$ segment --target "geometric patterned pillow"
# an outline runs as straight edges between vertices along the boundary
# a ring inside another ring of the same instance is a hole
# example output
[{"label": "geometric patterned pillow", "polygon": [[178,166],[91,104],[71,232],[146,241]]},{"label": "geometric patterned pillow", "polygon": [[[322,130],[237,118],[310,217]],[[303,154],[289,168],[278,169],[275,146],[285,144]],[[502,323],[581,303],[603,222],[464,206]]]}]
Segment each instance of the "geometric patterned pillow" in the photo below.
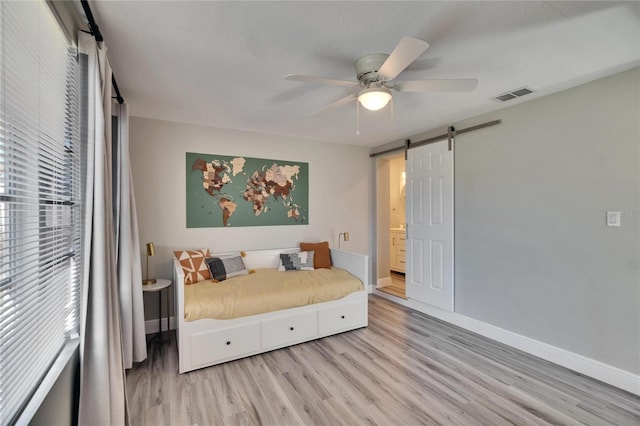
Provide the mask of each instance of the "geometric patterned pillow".
[{"label": "geometric patterned pillow", "polygon": [[203,250],[174,251],[174,254],[181,264],[184,275],[184,281],[185,285],[194,284],[200,281],[210,279],[210,273],[205,259],[210,256],[209,249],[201,249]]},{"label": "geometric patterned pillow", "polygon": [[293,271],[291,270],[305,271],[314,270],[314,251],[303,251],[303,252],[287,254],[282,252],[280,255],[280,264],[279,271]]}]

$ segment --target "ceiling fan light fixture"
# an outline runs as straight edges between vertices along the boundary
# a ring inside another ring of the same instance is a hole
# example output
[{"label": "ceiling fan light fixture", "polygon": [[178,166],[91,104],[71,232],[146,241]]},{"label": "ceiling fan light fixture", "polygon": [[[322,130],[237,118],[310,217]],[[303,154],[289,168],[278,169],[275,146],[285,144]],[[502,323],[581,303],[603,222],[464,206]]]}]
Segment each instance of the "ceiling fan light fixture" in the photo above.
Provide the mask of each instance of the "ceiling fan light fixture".
[{"label": "ceiling fan light fixture", "polygon": [[377,87],[373,88],[369,88],[362,91],[358,94],[358,100],[364,108],[372,111],[376,111],[381,109],[385,107],[389,102],[392,98],[391,91],[383,87]]}]

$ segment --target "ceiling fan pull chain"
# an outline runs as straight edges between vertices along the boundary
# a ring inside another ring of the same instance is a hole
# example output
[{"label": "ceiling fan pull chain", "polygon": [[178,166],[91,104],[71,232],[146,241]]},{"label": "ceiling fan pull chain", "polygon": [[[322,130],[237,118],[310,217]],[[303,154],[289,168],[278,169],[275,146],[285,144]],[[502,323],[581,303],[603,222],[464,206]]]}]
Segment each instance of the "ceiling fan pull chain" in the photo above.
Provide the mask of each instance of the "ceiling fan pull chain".
[{"label": "ceiling fan pull chain", "polygon": [[357,124],[356,135],[358,136],[360,135],[360,131],[359,114],[359,101],[356,100],[356,118]]}]

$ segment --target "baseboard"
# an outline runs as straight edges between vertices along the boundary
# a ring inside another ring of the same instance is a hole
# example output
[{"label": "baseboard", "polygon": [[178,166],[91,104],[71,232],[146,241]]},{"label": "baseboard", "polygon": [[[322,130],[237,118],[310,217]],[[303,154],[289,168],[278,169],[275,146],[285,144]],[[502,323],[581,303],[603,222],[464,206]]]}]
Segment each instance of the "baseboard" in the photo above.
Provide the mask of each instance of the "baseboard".
[{"label": "baseboard", "polygon": [[414,300],[403,300],[380,291],[374,291],[374,294],[391,301],[434,317],[530,354],[606,383],[634,394],[640,395],[640,375],[635,374],[590,358],[572,352],[483,322],[457,313],[447,312]]},{"label": "baseboard", "polygon": [[[145,320],[145,333],[148,334],[159,333],[159,326],[160,322],[157,318],[152,320]],[[176,327],[175,321],[175,317],[170,317],[169,323],[170,329],[174,330]],[[165,316],[162,320],[162,330],[166,332],[167,320]]]},{"label": "baseboard", "polygon": [[377,281],[377,287],[375,288],[379,288],[389,286],[392,284],[392,280],[391,277],[387,277],[383,278],[379,278]]}]

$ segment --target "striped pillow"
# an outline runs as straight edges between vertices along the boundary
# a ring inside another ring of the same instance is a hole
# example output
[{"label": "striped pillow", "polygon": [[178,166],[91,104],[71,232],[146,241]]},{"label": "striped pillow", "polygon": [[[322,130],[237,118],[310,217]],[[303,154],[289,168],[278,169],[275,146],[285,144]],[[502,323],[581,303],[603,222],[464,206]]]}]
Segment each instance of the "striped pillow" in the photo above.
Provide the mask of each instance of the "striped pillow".
[{"label": "striped pillow", "polygon": [[174,254],[182,267],[184,274],[184,281],[185,285],[194,284],[200,281],[209,280],[211,276],[205,259],[210,255],[209,249],[204,249],[200,250],[174,251]]}]

